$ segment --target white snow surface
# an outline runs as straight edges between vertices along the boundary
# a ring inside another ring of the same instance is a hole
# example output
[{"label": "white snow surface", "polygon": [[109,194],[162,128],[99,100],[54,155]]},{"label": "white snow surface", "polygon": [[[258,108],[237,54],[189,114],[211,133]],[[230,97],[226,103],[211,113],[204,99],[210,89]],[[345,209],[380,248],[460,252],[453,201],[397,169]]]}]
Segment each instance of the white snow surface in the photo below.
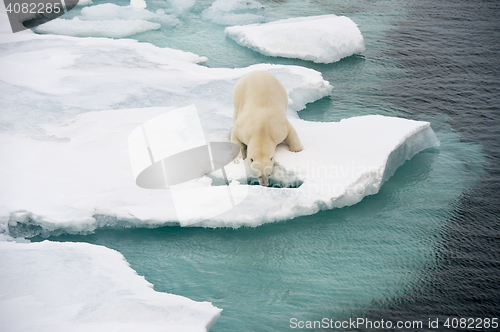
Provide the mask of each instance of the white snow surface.
[{"label": "white snow surface", "polygon": [[[192,201],[190,219],[177,220],[175,207],[168,190],[149,190],[136,187],[128,154],[127,141],[129,133],[146,120],[168,112],[168,108],[152,108],[102,111],[85,113],[62,125],[45,126],[49,135],[60,140],[40,140],[14,135],[0,135],[0,152],[5,159],[0,175],[4,186],[0,195],[2,204],[1,215],[9,218],[9,226],[15,226],[19,223],[40,225],[46,232],[62,229],[68,232],[87,232],[104,225],[141,226],[152,227],[178,221],[182,226],[257,226],[261,224],[315,213],[320,210],[355,204],[365,196],[377,193],[385,180],[405,161],[421,150],[438,144],[429,123],[374,115],[347,119],[337,123],[317,123],[294,119],[290,119],[304,146],[304,151],[292,154],[285,145],[278,146],[275,159],[287,172],[281,182],[304,181],[300,188],[269,188],[240,182],[246,176],[240,172],[237,163],[243,162],[240,158],[225,168],[231,181],[249,194],[237,207],[209,220],[205,220],[209,209],[225,191],[224,186],[212,186],[213,178],[207,177],[189,182],[189,189],[213,199],[204,204],[189,194],[187,199]],[[211,136],[228,141],[229,128],[219,128]]]},{"label": "white snow surface", "polygon": [[268,56],[294,58],[321,63],[331,63],[352,55],[364,52],[365,46],[363,37],[357,25],[351,19],[344,16],[328,15],[292,18],[267,23],[231,26],[225,29],[225,33],[239,44]]},{"label": "white snow surface", "polygon": [[0,241],[0,321],[1,331],[36,331],[56,332],[76,331],[152,331],[207,332],[218,319],[222,310],[215,307],[210,302],[196,302],[181,296],[153,291],[153,285],[133,271],[119,252],[100,246],[83,243],[62,243],[46,241],[39,243],[21,243]]},{"label": "white snow surface", "polygon": [[265,8],[260,2],[253,0],[216,0],[211,6],[202,12],[202,18],[205,20],[209,20],[217,24],[224,25],[246,24],[257,23],[265,21],[265,17],[260,12]]}]

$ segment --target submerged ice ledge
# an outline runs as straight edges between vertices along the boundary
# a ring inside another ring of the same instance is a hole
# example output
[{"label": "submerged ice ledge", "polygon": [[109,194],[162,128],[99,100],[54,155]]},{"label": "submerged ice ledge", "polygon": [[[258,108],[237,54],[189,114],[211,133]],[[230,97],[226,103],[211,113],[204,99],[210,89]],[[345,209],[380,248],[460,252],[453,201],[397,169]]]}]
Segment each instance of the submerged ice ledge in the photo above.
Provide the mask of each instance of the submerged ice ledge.
[{"label": "submerged ice ledge", "polygon": [[246,24],[262,22],[266,19],[262,14],[264,7],[260,2],[253,0],[216,0],[211,5],[211,6],[203,11],[201,17],[205,20],[209,20],[217,24],[226,25]]},{"label": "submerged ice ledge", "polygon": [[62,331],[152,331],[207,332],[218,319],[222,310],[215,307],[210,302],[196,302],[181,296],[153,291],[153,286],[131,268],[119,252],[100,246],[83,243],[62,243],[45,241],[40,243],[19,243],[0,240],[0,295],[0,320],[4,331],[30,330],[55,332]]}]

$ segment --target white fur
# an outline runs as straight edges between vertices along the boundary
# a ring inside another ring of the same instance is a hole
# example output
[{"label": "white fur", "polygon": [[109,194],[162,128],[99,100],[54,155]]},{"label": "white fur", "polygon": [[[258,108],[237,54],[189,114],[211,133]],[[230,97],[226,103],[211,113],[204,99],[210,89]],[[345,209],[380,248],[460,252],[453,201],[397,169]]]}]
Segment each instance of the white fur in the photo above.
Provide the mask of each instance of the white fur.
[{"label": "white fur", "polygon": [[295,130],[286,117],[286,113],[288,105],[288,98],[285,88],[272,74],[262,71],[254,71],[241,78],[234,87],[233,94],[234,113],[233,115],[234,125],[231,135],[231,141],[240,146],[243,159],[249,158],[250,167],[259,180],[259,184],[268,186],[268,178],[272,171],[274,164],[274,157],[276,146],[283,141],[288,144],[291,151],[298,152],[302,150],[302,146]]}]

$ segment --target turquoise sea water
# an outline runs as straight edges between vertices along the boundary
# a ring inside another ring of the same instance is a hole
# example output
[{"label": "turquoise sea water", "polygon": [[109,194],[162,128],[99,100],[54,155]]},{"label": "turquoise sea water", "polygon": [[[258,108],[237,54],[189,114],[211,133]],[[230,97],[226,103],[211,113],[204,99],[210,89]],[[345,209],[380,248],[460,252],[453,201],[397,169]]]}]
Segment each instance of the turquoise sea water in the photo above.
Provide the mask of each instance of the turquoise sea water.
[{"label": "turquoise sea water", "polygon": [[[57,241],[80,241],[103,245],[120,251],[134,269],[154,285],[155,290],[185,296],[197,301],[209,301],[224,311],[212,331],[285,331],[290,329],[290,320],[311,321],[324,319],[345,320],[368,316],[371,312],[395,306],[430,286],[426,277],[430,271],[439,270],[442,260],[437,258],[443,238],[463,196],[479,182],[487,163],[481,145],[470,141],[465,142],[452,126],[451,115],[445,112],[430,112],[427,102],[405,104],[405,98],[415,98],[408,89],[400,93],[397,82],[408,79],[409,71],[394,53],[403,52],[391,37],[411,14],[411,5],[396,1],[306,1],[262,2],[266,7],[263,13],[268,21],[290,17],[329,14],[345,15],[358,24],[365,39],[366,51],[333,64],[321,65],[298,60],[267,57],[241,47],[223,34],[224,27],[200,19],[200,14],[212,1],[198,1],[194,8],[182,16],[180,25],[132,36],[138,40],[188,51],[208,57],[207,67],[243,67],[257,63],[295,64],[319,70],[334,87],[332,95],[309,105],[299,113],[302,118],[311,121],[334,121],[358,115],[379,114],[429,121],[441,142],[441,146],[423,151],[399,168],[376,195],[368,197],[356,205],[255,228],[215,229],[168,227],[153,229],[100,229],[89,235],[64,235],[48,238]],[[154,11],[162,6],[161,2],[148,3],[148,9]],[[412,83],[417,86],[422,83],[415,79]]]}]

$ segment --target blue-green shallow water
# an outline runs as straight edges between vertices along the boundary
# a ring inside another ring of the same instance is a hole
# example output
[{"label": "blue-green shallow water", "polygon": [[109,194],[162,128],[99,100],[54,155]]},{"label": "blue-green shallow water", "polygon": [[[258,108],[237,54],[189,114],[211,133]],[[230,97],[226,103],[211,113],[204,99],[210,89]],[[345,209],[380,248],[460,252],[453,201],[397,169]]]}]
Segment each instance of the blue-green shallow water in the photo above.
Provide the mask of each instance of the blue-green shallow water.
[{"label": "blue-green shallow water", "polygon": [[[436,266],[434,246],[439,242],[443,226],[453,214],[453,204],[457,199],[461,189],[468,185],[468,175],[474,177],[464,164],[456,162],[459,144],[451,138],[441,137],[443,145],[441,149],[430,149],[417,155],[398,170],[377,195],[365,198],[360,204],[346,208],[322,212],[312,216],[300,217],[286,222],[266,225],[257,228],[227,229],[213,229],[168,227],[157,229],[102,229],[91,235],[83,236],[61,236],[51,239],[61,241],[82,241],[103,245],[120,251],[130,263],[132,268],[155,285],[155,290],[174,293],[200,301],[209,301],[224,310],[221,318],[211,331],[280,331],[289,329],[289,319],[295,317],[302,320],[341,319],[352,317],[365,317],[370,307],[377,303],[389,304],[393,298],[413,292],[413,288],[421,282],[422,272]],[[474,146],[468,146],[472,153],[477,153]]]},{"label": "blue-green shallow water", "polygon": [[[317,65],[302,61],[265,57],[241,47],[223,36],[222,27],[197,19],[197,15],[211,2],[199,1],[191,13],[187,13],[178,27],[137,35],[137,39],[187,50],[210,57],[209,66],[239,67],[261,62],[295,64],[318,69],[335,88],[331,96],[311,104],[300,114],[303,119],[318,121],[334,121],[355,115],[380,114],[430,121],[442,143],[441,147],[424,151],[403,165],[375,196],[367,197],[357,205],[251,229],[209,229],[168,227],[157,229],[102,229],[88,236],[58,236],[50,240],[91,242],[119,250],[138,273],[154,284],[156,290],[182,295],[198,301],[208,301],[225,310],[212,331],[281,331],[290,329],[289,319],[295,316],[298,320],[343,319],[365,317],[394,320],[412,318],[426,321],[428,317],[457,315],[461,313],[490,315],[498,313],[498,307],[488,301],[498,290],[493,281],[498,279],[498,213],[498,169],[493,166],[498,159],[497,127],[493,94],[498,88],[496,74],[498,61],[489,53],[493,67],[473,66],[484,53],[467,45],[462,22],[469,22],[466,14],[457,18],[452,13],[449,20],[458,19],[455,26],[438,26],[453,6],[445,1],[404,4],[396,1],[290,2],[279,3],[265,2],[270,19],[331,13],[347,15],[360,25],[367,47],[363,55],[350,57],[332,65]],[[495,12],[494,3],[484,3],[482,20]],[[475,143],[480,141],[488,154],[486,161],[481,146]],[[492,21],[490,28],[498,30],[498,25]],[[481,46],[494,43],[490,37]],[[486,91],[478,90],[484,81]],[[469,41],[478,39],[472,34]],[[486,279],[478,282],[482,274]]]}]

